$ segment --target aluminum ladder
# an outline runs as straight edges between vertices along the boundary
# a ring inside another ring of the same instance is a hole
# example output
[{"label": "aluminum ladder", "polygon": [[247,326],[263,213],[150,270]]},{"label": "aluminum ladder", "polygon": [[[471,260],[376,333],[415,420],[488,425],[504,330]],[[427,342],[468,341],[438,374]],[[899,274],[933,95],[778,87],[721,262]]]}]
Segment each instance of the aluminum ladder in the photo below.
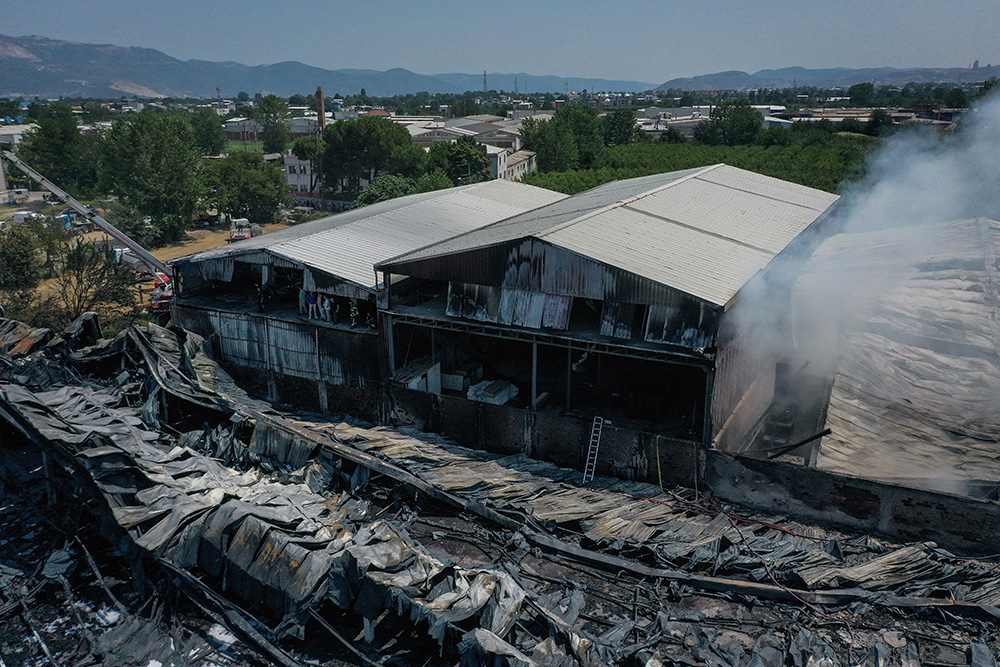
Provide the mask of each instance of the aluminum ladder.
[{"label": "aluminum ladder", "polygon": [[593,480],[596,470],[599,449],[601,437],[605,420],[599,416],[595,416],[593,423],[583,478],[583,484]]}]

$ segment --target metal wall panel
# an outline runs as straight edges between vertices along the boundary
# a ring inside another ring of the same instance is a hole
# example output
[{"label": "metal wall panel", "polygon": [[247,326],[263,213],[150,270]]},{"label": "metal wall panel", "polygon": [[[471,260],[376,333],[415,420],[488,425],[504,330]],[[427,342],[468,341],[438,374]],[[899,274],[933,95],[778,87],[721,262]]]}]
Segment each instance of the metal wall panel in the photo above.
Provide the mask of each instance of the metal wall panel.
[{"label": "metal wall panel", "polygon": [[270,370],[284,375],[361,388],[378,386],[380,378],[378,364],[378,337],[376,332],[325,327],[264,317],[256,314],[230,312],[175,305],[172,318],[179,326],[216,339],[224,360],[240,366]]}]

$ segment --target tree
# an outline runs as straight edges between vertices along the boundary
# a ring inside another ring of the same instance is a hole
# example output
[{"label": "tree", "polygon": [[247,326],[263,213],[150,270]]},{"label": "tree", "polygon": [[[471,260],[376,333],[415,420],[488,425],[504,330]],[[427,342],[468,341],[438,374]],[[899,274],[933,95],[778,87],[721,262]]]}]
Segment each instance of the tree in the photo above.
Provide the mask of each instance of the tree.
[{"label": "tree", "polygon": [[39,253],[40,248],[39,239],[30,228],[19,226],[14,226],[0,233],[0,290],[8,290],[31,289],[37,286],[43,275],[43,266]]},{"label": "tree", "polygon": [[222,154],[226,148],[226,134],[224,125],[218,114],[211,107],[199,107],[189,118],[192,129],[194,143],[201,155],[212,156]]},{"label": "tree", "polygon": [[440,169],[436,169],[425,173],[416,179],[414,186],[414,192],[417,193],[429,192],[453,187],[453,183],[446,173]]},{"label": "tree", "polygon": [[865,124],[856,118],[849,117],[843,119],[839,124],[839,131],[859,134],[865,134]]},{"label": "tree", "polygon": [[848,92],[851,104],[855,106],[870,106],[874,100],[874,85],[870,81],[853,85],[849,87]]},{"label": "tree", "polygon": [[968,99],[966,93],[960,88],[955,87],[948,91],[945,96],[944,101],[945,106],[949,108],[966,108],[968,105]]},{"label": "tree", "polygon": [[721,103],[713,109],[708,120],[697,125],[694,131],[694,138],[701,143],[709,145],[722,145],[733,146],[750,144],[754,142],[762,128],[763,118],[762,114],[751,106],[747,100],[742,98],[732,99]]},{"label": "tree", "polygon": [[322,160],[324,183],[335,191],[361,192],[360,182],[363,177],[369,184],[380,174],[391,173],[393,165],[412,164],[412,139],[406,128],[385,118],[374,116],[364,116],[359,118],[339,121],[326,126],[323,137],[326,146]]},{"label": "tree", "polygon": [[19,148],[19,158],[67,191],[76,195],[89,195],[97,182],[97,173],[95,155],[96,138],[81,135],[70,105],[63,103],[53,103],[49,109],[47,115],[36,120],[38,127],[27,135]]},{"label": "tree", "polygon": [[237,151],[222,159],[211,162],[205,169],[205,182],[208,189],[207,199],[219,210],[237,217],[244,217],[257,224],[272,223],[278,207],[290,202],[290,195],[281,170],[277,167],[266,162],[260,153]]},{"label": "tree", "polygon": [[533,151],[537,154],[538,169],[543,172],[564,171],[576,168],[579,164],[578,152],[574,137],[569,128],[564,125],[557,124],[553,121],[537,121],[531,117],[522,122],[521,132],[522,142],[526,149]]},{"label": "tree", "polygon": [[997,86],[998,80],[995,76],[991,78],[986,80],[978,90],[975,95],[976,99],[986,96],[992,90]]},{"label": "tree", "polygon": [[376,177],[368,188],[357,197],[354,203],[355,207],[360,207],[408,195],[414,192],[414,184],[411,178],[388,174]]},{"label": "tree", "polygon": [[866,134],[877,137],[882,136],[892,131],[894,125],[894,121],[891,115],[885,109],[874,109],[870,115],[866,128]]},{"label": "tree", "polygon": [[485,145],[480,144],[469,136],[464,136],[452,142],[438,142],[432,145],[428,158],[428,167],[433,170],[441,169],[455,185],[469,184],[493,179],[490,169],[490,163]]},{"label": "tree", "polygon": [[103,136],[100,143],[100,176],[103,187],[118,196],[122,203],[139,214],[151,217],[156,236],[160,242],[172,242],[180,239],[194,212],[201,190],[199,175],[200,160],[195,150],[191,129],[184,116],[175,114],[154,114],[144,112],[115,122]]},{"label": "tree", "polygon": [[240,91],[237,96],[238,101],[243,102],[247,102],[251,99],[248,93],[244,91]]},{"label": "tree", "polygon": [[289,120],[290,116],[287,105],[283,99],[272,94],[264,97],[258,102],[252,118],[261,125],[261,135],[264,153],[283,153],[289,142]]},{"label": "tree", "polygon": [[292,154],[300,160],[308,161],[311,167],[310,172],[310,191],[314,190],[320,181],[322,162],[322,157],[326,148],[325,141],[320,137],[299,137],[294,142],[291,149]]},{"label": "tree", "polygon": [[628,109],[616,109],[599,119],[600,127],[604,145],[609,146],[623,145],[633,143],[639,140],[642,130],[636,125],[634,112]]},{"label": "tree", "polygon": [[102,320],[114,319],[111,315],[120,315],[122,310],[128,310],[136,306],[137,290],[134,271],[129,267],[114,263],[109,251],[100,250],[93,241],[78,240],[65,246],[62,261],[62,272],[56,283],[56,299],[64,311],[67,323],[89,311],[97,311]]},{"label": "tree", "polygon": [[565,105],[556,111],[551,122],[569,131],[573,138],[579,163],[583,167],[590,167],[603,145],[600,126],[596,109],[586,104],[578,103]]}]

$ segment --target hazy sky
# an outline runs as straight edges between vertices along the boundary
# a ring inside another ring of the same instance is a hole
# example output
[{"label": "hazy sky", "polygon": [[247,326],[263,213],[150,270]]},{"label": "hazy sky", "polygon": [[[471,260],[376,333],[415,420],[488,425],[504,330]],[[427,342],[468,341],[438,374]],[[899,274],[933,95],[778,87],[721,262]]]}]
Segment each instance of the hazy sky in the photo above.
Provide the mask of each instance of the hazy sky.
[{"label": "hazy sky", "polygon": [[294,60],[326,68],[407,69],[423,74],[487,71],[623,79],[660,83],[671,78],[733,69],[748,71],[797,65],[808,67],[965,67],[978,58],[983,65],[1000,63],[1000,0],[649,0],[642,2],[571,0],[456,1],[452,0],[323,0],[214,2],[207,0],[4,0],[0,33],[10,35],[36,34],[71,41],[153,47],[180,59],[231,60],[252,65]]}]

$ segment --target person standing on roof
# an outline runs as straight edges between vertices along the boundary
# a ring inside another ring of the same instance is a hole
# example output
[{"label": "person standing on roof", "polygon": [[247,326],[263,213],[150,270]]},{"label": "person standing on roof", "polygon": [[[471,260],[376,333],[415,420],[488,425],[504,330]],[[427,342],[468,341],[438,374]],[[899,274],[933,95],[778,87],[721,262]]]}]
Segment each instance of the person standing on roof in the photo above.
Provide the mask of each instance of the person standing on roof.
[{"label": "person standing on roof", "polygon": [[298,301],[299,303],[299,311],[300,315],[306,315],[307,313],[306,303],[307,299],[307,295],[304,286],[300,286]]},{"label": "person standing on roof", "polygon": [[311,319],[318,317],[317,300],[317,296],[315,292],[308,292],[306,297],[306,301],[308,305],[308,317]]}]

